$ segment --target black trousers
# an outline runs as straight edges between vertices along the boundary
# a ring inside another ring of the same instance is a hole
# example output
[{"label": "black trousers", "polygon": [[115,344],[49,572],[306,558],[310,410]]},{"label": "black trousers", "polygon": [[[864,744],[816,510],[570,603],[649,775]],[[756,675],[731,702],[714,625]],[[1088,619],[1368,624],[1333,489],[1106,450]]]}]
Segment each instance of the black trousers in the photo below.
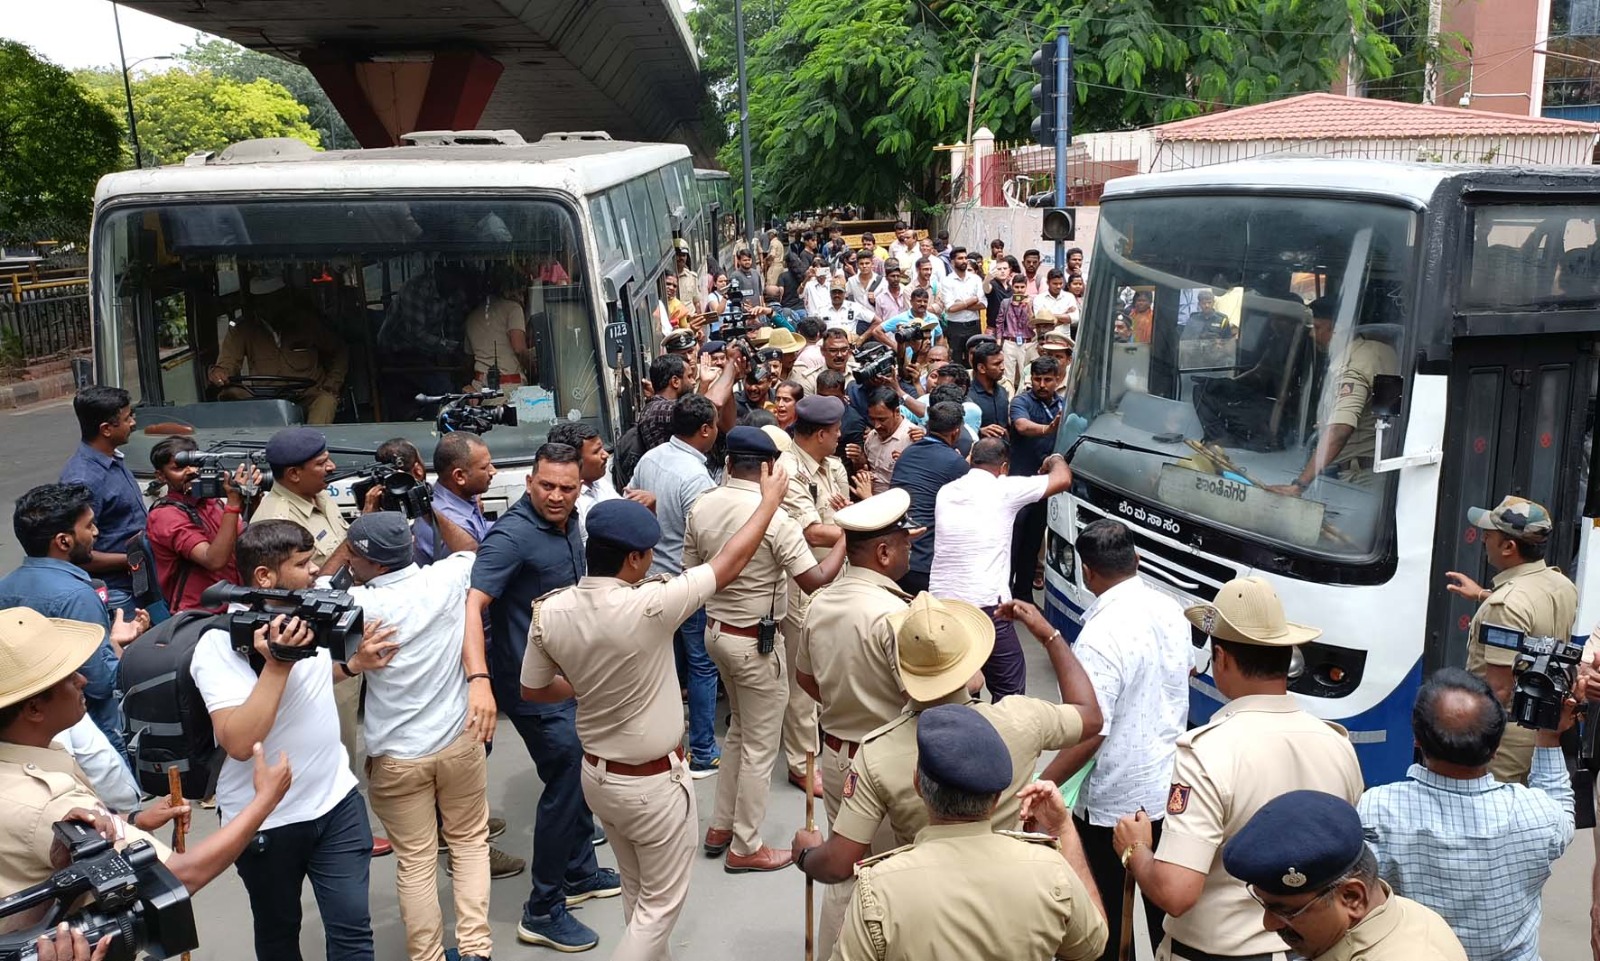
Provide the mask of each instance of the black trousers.
[{"label": "black trousers", "polygon": [[[1100,961],[1116,961],[1120,942],[1123,888],[1125,873],[1120,860],[1121,852],[1115,850],[1112,827],[1092,826],[1074,814],[1074,822],[1081,840],[1091,874],[1095,881],[1105,908],[1109,932],[1106,946]],[[1145,913],[1152,946],[1159,945],[1164,935],[1163,926],[1165,913],[1146,898]],[[1152,822],[1153,842],[1159,844],[1163,823],[1160,819]]]},{"label": "black trousers", "polygon": [[1017,515],[1014,524],[1011,549],[1011,593],[1014,598],[1034,602],[1034,577],[1038,567],[1040,550],[1045,538],[1048,516],[1046,503],[1042,501],[1025,506]]}]

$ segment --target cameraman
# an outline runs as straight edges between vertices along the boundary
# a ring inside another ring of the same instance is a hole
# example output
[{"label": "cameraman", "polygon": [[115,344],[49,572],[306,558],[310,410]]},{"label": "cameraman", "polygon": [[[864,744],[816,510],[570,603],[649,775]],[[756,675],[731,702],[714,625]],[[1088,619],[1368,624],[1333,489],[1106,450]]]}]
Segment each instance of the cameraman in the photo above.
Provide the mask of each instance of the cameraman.
[{"label": "cameraman", "polygon": [[[298,776],[276,809],[259,827],[255,842],[238,858],[237,869],[248,893],[254,921],[254,944],[258,961],[300,961],[301,887],[309,874],[325,931],[327,957],[350,961],[371,961],[374,957],[368,898],[372,836],[365,807],[343,745],[329,734],[339,724],[332,686],[386,665],[398,649],[389,640],[396,630],[367,619],[362,644],[348,663],[335,663],[325,647],[308,657],[282,661],[268,644],[299,648],[313,644],[312,625],[281,616],[255,633],[254,658],[235,652],[227,629],[208,630],[195,647],[190,672],[211,716],[217,742],[227,754],[214,792],[225,829],[253,804],[248,761],[254,744],[292,759]],[[313,535],[288,520],[257,520],[240,537],[235,551],[247,587],[296,591],[311,589],[316,572]]]},{"label": "cameraman", "polygon": [[183,853],[173,853],[149,834],[175,818],[188,816],[187,806],[156,805],[127,817],[110,814],[71,755],[54,741],[85,716],[84,677],[75,668],[89,658],[102,641],[104,631],[98,626],[45,617],[24,607],[0,611],[0,659],[9,667],[0,681],[0,797],[7,814],[0,822],[0,890],[8,894],[44,880],[65,865],[66,852],[54,844],[51,825],[65,818],[90,824],[120,849],[136,840],[150,841],[171,873],[193,894],[211,881],[239,856],[290,789],[290,763],[281,755],[269,766],[261,743],[246,745],[241,770],[249,797],[230,821]]},{"label": "cameraman", "polygon": [[[496,471],[489,448],[477,435],[465,431],[445,434],[435,448],[433,460],[437,478],[431,489],[429,516],[412,519],[416,564],[426,565],[453,552],[475,550],[491,526],[478,505],[478,497],[487,491]],[[414,468],[407,468],[420,484],[426,484],[426,469],[409,441],[395,440],[380,447],[379,451],[403,444],[416,458]],[[407,457],[401,451],[399,463],[405,467]]]},{"label": "cameraman", "polygon": [[191,486],[199,473],[199,467],[177,465],[177,454],[198,450],[198,445],[190,437],[174,436],[159,442],[149,455],[158,480],[166,486],[166,494],[153,503],[148,514],[147,532],[162,593],[171,613],[204,608],[199,598],[205,589],[218,582],[239,583],[239,574],[234,557],[235,542],[244,525],[244,486],[258,487],[261,481],[260,471],[249,461],[242,462],[231,475],[224,474],[225,499],[191,497]]}]

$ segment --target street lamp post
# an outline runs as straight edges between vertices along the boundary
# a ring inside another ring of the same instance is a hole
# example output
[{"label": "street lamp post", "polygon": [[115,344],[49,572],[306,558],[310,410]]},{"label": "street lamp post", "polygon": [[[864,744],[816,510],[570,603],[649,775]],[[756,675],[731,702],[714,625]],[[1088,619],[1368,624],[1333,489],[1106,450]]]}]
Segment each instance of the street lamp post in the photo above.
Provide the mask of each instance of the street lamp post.
[{"label": "street lamp post", "polygon": [[122,64],[122,73],[131,144],[135,157],[135,168],[142,168],[142,153],[138,137],[134,104],[131,89],[130,70],[142,63],[153,60],[174,60],[174,56],[166,55],[152,56],[138,59],[131,65],[127,63],[120,28],[119,4],[113,1],[112,5],[119,52],[119,58]]},{"label": "street lamp post", "polygon": [[744,212],[746,223],[747,243],[754,262],[759,266],[759,252],[757,246],[757,231],[754,217],[753,182],[747,94],[745,36],[742,0],[734,0],[734,12],[736,36],[738,88],[739,128],[741,143]]}]

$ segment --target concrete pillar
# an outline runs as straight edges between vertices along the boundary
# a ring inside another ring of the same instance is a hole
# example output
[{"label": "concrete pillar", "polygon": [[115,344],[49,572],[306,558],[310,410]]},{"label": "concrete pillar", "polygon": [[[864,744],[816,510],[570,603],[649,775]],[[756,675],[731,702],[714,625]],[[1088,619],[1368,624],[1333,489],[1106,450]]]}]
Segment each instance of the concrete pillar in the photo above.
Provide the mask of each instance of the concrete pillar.
[{"label": "concrete pillar", "polygon": [[949,151],[950,164],[949,175],[952,183],[956,182],[961,176],[965,169],[968,148],[964,141],[958,141]]},{"label": "concrete pillar", "polygon": [[980,128],[973,134],[972,147],[974,160],[972,181],[969,192],[969,198],[983,204],[988,193],[993,193],[998,197],[998,190],[988,191],[987,185],[994,177],[995,134],[985,126]]},{"label": "concrete pillar", "polygon": [[403,59],[372,60],[340,48],[320,48],[303,52],[302,59],[363,147],[397,146],[401,135],[419,130],[476,129],[504,66],[477,50],[447,49]]}]

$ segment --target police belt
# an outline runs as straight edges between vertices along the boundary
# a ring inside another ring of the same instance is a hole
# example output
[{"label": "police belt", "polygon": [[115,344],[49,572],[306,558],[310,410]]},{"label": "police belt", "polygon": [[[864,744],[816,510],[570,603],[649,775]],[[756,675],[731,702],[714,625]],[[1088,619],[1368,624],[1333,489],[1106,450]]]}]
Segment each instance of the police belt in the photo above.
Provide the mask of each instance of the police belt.
[{"label": "police belt", "polygon": [[584,759],[591,764],[598,766],[604,761],[606,773],[624,776],[641,777],[657,775],[671,770],[674,756],[680,760],[685,756],[681,745],[670,754],[654,760],[637,764],[629,764],[602,759],[595,755],[585,752]]},{"label": "police belt", "polygon": [[1171,943],[1171,955],[1176,959],[1180,958],[1184,961],[1275,961],[1285,955],[1281,952],[1260,953],[1240,956],[1220,955],[1198,949],[1173,939]]},{"label": "police belt", "polygon": [[836,753],[846,754],[849,758],[853,759],[858,751],[860,746],[858,742],[844,740],[823,731],[823,741],[825,745]]},{"label": "police belt", "polygon": [[759,638],[759,625],[737,626],[712,618],[708,623],[708,628],[722,633],[735,635],[750,638]]}]

